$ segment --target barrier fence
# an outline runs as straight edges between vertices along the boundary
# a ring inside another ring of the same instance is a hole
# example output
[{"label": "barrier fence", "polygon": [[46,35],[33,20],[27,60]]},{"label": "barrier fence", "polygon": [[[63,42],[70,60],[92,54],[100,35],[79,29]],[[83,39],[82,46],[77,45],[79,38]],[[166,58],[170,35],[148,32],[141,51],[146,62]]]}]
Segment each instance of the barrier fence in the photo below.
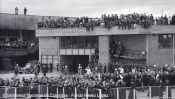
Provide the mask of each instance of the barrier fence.
[{"label": "barrier fence", "polygon": [[175,86],[157,86],[139,87],[134,88],[126,87],[121,87],[106,89],[85,88],[67,87],[48,86],[38,85],[39,86],[21,87],[12,87],[6,86],[0,87],[0,99],[36,99],[40,98],[45,99],[175,99]]}]

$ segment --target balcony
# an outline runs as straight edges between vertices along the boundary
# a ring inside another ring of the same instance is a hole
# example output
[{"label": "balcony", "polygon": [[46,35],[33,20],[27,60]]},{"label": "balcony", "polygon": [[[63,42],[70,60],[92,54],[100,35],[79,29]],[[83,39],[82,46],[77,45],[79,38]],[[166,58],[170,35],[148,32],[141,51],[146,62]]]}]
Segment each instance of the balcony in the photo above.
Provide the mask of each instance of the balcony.
[{"label": "balcony", "polygon": [[137,50],[125,49],[125,50],[121,56],[119,57],[130,59],[144,60],[146,59],[146,51],[142,50]]},{"label": "balcony", "polygon": [[87,31],[85,27],[73,28],[47,28],[37,29],[36,32],[36,36],[39,37],[46,36],[44,37],[53,36],[86,36],[103,35],[117,35],[134,34],[162,34],[171,33],[175,33],[174,30],[175,32],[175,25],[154,25],[152,26],[148,29],[144,29],[139,26],[135,26],[137,27],[134,29],[119,29],[118,26],[113,27],[109,30],[101,26],[99,26],[95,27],[93,31],[91,30]]},{"label": "balcony", "polygon": [[0,56],[3,57],[7,57],[20,56],[24,56],[29,54],[33,54],[37,51],[39,50],[38,44],[35,45],[35,46],[25,49],[0,49]]}]

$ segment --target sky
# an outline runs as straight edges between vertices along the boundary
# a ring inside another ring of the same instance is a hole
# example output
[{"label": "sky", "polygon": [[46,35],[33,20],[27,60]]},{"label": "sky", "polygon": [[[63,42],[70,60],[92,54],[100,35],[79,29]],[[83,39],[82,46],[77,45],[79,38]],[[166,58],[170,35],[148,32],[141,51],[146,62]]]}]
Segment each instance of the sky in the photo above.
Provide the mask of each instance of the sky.
[{"label": "sky", "polygon": [[35,15],[54,16],[58,16],[77,17],[85,16],[94,17],[101,17],[102,14],[122,14],[135,13],[133,12],[140,13],[152,14],[155,16],[161,16],[162,14],[164,15],[173,16],[171,15],[175,14],[175,0],[0,0],[0,13],[12,13],[14,14],[15,10],[14,12],[15,7],[18,7],[20,15],[21,14],[23,14],[23,10],[25,6],[27,9],[27,14],[30,15]]}]

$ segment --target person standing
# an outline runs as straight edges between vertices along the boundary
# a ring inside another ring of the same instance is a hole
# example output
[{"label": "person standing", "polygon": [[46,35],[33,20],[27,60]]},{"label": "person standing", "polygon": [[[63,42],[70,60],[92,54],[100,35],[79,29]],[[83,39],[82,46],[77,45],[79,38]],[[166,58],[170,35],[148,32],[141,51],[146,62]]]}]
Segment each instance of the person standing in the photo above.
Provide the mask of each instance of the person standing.
[{"label": "person standing", "polygon": [[24,15],[27,15],[27,8],[25,6],[24,11]]},{"label": "person standing", "polygon": [[56,69],[57,67],[57,72],[59,72],[59,62],[57,60]]},{"label": "person standing", "polygon": [[84,70],[86,70],[86,74],[90,75],[91,74],[91,70],[89,64],[88,67]]},{"label": "person standing", "polygon": [[78,69],[78,74],[82,74],[82,68],[81,64],[79,64]]},{"label": "person standing", "polygon": [[16,6],[15,10],[15,14],[18,14],[18,8]]},{"label": "person standing", "polygon": [[52,73],[53,68],[53,64],[51,62],[49,65],[50,73]]},{"label": "person standing", "polygon": [[17,63],[15,67],[14,70],[15,68],[14,74],[15,72],[15,76],[17,76],[19,72],[19,65]]},{"label": "person standing", "polygon": [[47,64],[43,64],[43,69],[42,67],[43,73],[43,75],[46,76],[47,70],[48,72],[46,65]]},{"label": "person standing", "polygon": [[38,68],[36,64],[34,67],[34,72],[35,76],[39,76],[38,75],[39,71],[38,73]]}]

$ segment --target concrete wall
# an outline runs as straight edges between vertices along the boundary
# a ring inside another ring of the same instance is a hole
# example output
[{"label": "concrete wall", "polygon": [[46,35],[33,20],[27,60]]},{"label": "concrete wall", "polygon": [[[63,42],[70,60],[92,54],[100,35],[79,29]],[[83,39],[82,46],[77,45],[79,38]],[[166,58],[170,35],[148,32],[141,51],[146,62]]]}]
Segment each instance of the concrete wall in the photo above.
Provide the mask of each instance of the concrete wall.
[{"label": "concrete wall", "polygon": [[140,27],[138,27],[135,29],[118,29],[117,25],[116,27],[112,27],[111,30],[109,30],[101,26],[99,27],[95,27],[93,31],[87,31],[86,28],[67,28],[63,29],[58,28],[52,29],[37,29],[36,31],[36,35],[37,37],[46,36],[86,36],[103,35],[126,35],[133,34],[131,35],[136,34],[154,34],[175,33],[175,26],[171,25],[173,26],[168,25],[164,26],[161,25],[157,26],[153,25],[155,26],[153,26],[149,29],[144,29]]},{"label": "concrete wall", "polygon": [[110,55],[109,50],[110,36],[99,36],[99,63],[106,64],[108,64],[110,61]]},{"label": "concrete wall", "polygon": [[44,55],[42,56],[47,55],[53,55],[58,56],[58,59],[55,58],[54,58],[53,62],[55,67],[57,60],[60,59],[59,56],[60,56],[59,51],[59,40],[60,42],[59,37],[42,37],[40,38],[39,39],[39,60],[41,63],[41,55]]},{"label": "concrete wall", "polygon": [[115,40],[122,43],[126,49],[139,50],[146,50],[146,35],[117,35],[116,37],[115,35]]},{"label": "concrete wall", "polygon": [[172,65],[173,61],[173,50],[172,48],[168,49],[170,48],[166,49],[159,49],[158,46],[158,35],[147,35],[147,52],[148,50],[147,54],[148,52],[147,59],[147,63],[152,64],[161,65],[161,66],[165,64],[167,64]]},{"label": "concrete wall", "polygon": [[4,14],[0,13],[0,29],[10,29],[14,30],[12,29],[19,30],[35,30],[36,28],[36,23],[40,21],[42,21],[42,16],[25,15],[20,15],[8,14]]}]

